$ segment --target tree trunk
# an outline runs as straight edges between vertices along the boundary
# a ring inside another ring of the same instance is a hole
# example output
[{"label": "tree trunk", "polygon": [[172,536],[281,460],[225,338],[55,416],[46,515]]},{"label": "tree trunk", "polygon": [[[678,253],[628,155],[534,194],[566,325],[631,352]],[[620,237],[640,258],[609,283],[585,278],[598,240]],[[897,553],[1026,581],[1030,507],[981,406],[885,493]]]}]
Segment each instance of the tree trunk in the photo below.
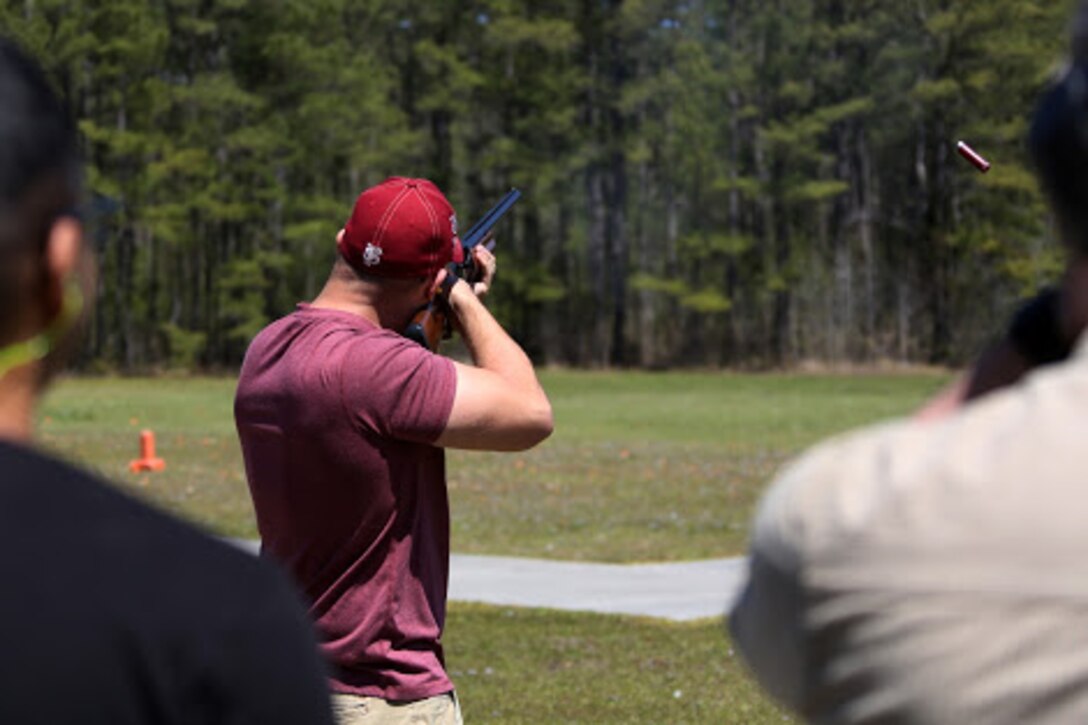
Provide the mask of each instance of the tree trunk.
[{"label": "tree trunk", "polygon": [[[617,366],[626,365],[625,342],[625,332],[627,312],[627,287],[629,246],[626,225],[627,187],[625,154],[622,148],[612,152],[610,197],[607,209],[608,217],[608,232],[612,301],[612,319],[610,364]],[[623,123],[617,120],[612,128],[622,135]]]},{"label": "tree trunk", "polygon": [[878,302],[876,292],[876,265],[874,245],[874,227],[875,209],[877,204],[870,151],[864,129],[860,129],[857,138],[858,178],[856,212],[862,258],[863,293],[862,298],[862,333],[864,340],[865,360],[871,360],[875,357],[887,355],[887,351],[881,349],[876,338],[876,319]]},{"label": "tree trunk", "polygon": [[[660,266],[655,259],[647,230],[646,208],[649,204],[650,192],[650,165],[644,162],[639,165],[638,177],[639,183],[639,201],[634,212],[634,242],[637,250],[639,270],[645,274],[656,274]],[[657,347],[655,294],[648,290],[640,290],[638,294],[638,346],[640,366],[645,369],[652,369],[657,367],[656,351]]]},{"label": "tree trunk", "polygon": [[587,269],[591,294],[589,320],[588,348],[583,357],[593,366],[604,367],[609,360],[608,341],[608,304],[607,285],[608,277],[606,268],[608,219],[603,175],[596,166],[591,165],[586,174],[588,212],[589,217],[587,247]]}]

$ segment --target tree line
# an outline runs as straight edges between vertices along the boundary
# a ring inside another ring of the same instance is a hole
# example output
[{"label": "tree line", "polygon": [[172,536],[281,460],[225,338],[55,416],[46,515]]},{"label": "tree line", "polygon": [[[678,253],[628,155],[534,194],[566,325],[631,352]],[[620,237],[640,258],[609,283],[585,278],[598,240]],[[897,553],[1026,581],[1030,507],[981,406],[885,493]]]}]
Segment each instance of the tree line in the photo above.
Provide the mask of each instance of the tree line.
[{"label": "tree line", "polygon": [[[359,191],[389,175],[426,176],[446,191],[466,228],[511,186],[526,195],[500,229],[500,275],[491,306],[538,362],[586,366],[778,366],[802,362],[960,362],[998,329],[1017,300],[1056,276],[1061,258],[1023,144],[1034,100],[1063,59],[1070,3],[1025,0],[0,0],[0,29],[40,58],[79,122],[93,198],[89,208],[101,279],[83,365],[126,371],[234,367],[257,329],[318,292],[335,253],[333,240]],[[954,153],[958,139],[966,139],[994,163],[983,176]]]}]

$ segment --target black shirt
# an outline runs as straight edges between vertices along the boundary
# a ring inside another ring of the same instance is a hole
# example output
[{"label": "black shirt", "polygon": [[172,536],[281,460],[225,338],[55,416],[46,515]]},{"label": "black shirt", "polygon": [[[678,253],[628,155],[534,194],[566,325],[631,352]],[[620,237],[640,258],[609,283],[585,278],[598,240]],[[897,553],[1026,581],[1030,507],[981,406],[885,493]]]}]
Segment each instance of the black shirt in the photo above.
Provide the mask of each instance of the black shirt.
[{"label": "black shirt", "polygon": [[266,564],[127,497],[85,473],[24,448],[0,442],[0,723],[26,724],[245,723],[331,723],[326,684],[309,623],[284,578]]}]

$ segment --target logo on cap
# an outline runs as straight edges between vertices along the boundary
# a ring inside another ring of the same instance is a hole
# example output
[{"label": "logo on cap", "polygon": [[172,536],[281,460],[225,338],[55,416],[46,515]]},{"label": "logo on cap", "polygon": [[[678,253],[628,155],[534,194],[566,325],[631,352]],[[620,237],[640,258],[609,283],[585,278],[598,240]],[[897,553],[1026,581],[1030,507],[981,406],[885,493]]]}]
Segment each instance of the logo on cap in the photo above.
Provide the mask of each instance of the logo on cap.
[{"label": "logo on cap", "polygon": [[363,254],[363,263],[369,267],[377,266],[381,261],[382,249],[372,243],[368,243]]}]

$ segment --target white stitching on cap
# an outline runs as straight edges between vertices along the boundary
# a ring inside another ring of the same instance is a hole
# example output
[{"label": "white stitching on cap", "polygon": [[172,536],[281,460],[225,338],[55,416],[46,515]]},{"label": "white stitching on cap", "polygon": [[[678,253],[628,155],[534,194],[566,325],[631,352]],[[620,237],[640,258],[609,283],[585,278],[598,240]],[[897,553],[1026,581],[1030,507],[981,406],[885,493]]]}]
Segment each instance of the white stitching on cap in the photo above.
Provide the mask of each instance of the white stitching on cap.
[{"label": "white stitching on cap", "polygon": [[[415,188],[416,191],[429,217],[432,227],[432,236],[441,238],[441,231],[438,225],[438,218],[429,198],[423,192],[422,188]],[[437,258],[437,250],[430,252],[429,259],[429,266],[433,266],[434,262]]]},{"label": "white stitching on cap", "polygon": [[[374,237],[368,244],[364,253],[364,257],[363,261],[366,266],[375,266],[379,264],[382,250],[381,244],[384,240],[384,236],[388,228],[388,223],[404,200],[410,190],[406,185],[398,194],[389,205],[377,225]],[[377,261],[371,263],[366,260],[366,254],[370,251],[372,247],[377,250]]]}]

